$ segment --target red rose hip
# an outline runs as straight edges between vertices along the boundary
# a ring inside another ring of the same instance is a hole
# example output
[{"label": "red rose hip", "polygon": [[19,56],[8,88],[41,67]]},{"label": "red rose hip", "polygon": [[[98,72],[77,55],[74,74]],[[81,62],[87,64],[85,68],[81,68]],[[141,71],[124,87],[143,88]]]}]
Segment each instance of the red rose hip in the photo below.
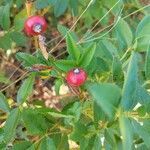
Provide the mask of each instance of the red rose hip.
[{"label": "red rose hip", "polygon": [[87,78],[87,74],[86,73],[83,69],[76,68],[71,70],[66,74],[66,80],[69,85],[74,86],[82,86],[80,85],[84,84],[84,82],[85,82]]},{"label": "red rose hip", "polygon": [[32,36],[39,35],[44,32],[45,32],[47,28],[47,24],[45,19],[41,16],[32,16],[30,17],[26,20],[24,25],[24,29],[27,35]]}]

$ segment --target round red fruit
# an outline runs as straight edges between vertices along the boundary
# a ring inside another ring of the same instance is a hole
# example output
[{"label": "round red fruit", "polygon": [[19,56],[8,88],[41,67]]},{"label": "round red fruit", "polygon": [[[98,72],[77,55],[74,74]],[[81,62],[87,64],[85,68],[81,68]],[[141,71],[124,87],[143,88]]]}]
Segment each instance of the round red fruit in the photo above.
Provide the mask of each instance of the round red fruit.
[{"label": "round red fruit", "polygon": [[39,35],[44,32],[46,31],[47,27],[47,23],[45,19],[41,16],[32,16],[30,17],[26,20],[24,25],[24,29],[27,35],[32,36]]},{"label": "round red fruit", "polygon": [[87,74],[84,70],[79,68],[76,68],[71,70],[67,73],[66,78],[66,80],[69,85],[74,86],[82,86],[80,85],[84,84],[84,82],[85,82],[87,78]]}]

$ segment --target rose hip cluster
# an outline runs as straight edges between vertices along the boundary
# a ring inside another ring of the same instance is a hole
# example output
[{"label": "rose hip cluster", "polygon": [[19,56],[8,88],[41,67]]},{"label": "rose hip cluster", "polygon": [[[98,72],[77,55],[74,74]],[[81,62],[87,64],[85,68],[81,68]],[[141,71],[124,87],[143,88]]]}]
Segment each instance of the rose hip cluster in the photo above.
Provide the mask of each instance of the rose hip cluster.
[{"label": "rose hip cluster", "polygon": [[[25,22],[24,29],[25,33],[29,36],[36,36],[41,34],[45,32],[47,28],[47,23],[45,19],[41,16],[39,16],[35,15],[37,16],[32,16],[28,18]],[[78,87],[84,84],[87,78],[87,74],[86,73],[83,69],[79,68],[74,68],[76,69],[73,69],[67,72],[66,76],[66,80],[69,85],[72,86]]]}]

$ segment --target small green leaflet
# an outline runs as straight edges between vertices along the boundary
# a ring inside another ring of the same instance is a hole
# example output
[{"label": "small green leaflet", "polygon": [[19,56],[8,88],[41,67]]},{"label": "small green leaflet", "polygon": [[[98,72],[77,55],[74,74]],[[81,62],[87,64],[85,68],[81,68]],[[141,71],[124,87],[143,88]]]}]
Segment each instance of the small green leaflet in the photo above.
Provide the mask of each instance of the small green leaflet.
[{"label": "small green leaflet", "polygon": [[116,27],[116,30],[115,30],[118,41],[121,49],[123,49],[130,46],[132,44],[133,38],[132,32],[128,24],[125,20],[121,19],[120,20]]},{"label": "small green leaflet", "polygon": [[13,137],[14,139],[16,129],[20,116],[20,112],[19,108],[15,108],[17,109],[13,109],[10,113],[6,121],[4,128],[4,139],[6,143],[7,143],[12,140]]},{"label": "small green leaflet", "polygon": [[56,147],[54,143],[53,139],[49,138],[50,137],[46,137],[41,141],[40,146],[40,150],[56,150]]},{"label": "small green leaflet", "polygon": [[74,60],[57,60],[56,62],[55,60],[55,65],[61,70],[66,72],[75,67],[75,63],[76,64]]},{"label": "small green leaflet", "polygon": [[67,45],[67,50],[69,54],[72,58],[74,60],[75,60],[77,63],[80,57],[80,50],[76,43],[71,36],[71,35],[68,34],[66,39]]},{"label": "small green leaflet", "polygon": [[21,104],[27,100],[28,97],[28,95],[29,97],[32,92],[34,82],[35,76],[34,74],[31,74],[23,83],[18,91],[17,96],[17,103],[20,104]]},{"label": "small green leaflet", "polygon": [[137,43],[136,50],[139,51],[146,51],[150,41],[150,31],[149,29],[150,23],[149,19],[150,21],[150,15],[148,15],[144,17],[138,25],[137,29],[136,30],[136,40],[135,40]]},{"label": "small green leaflet", "polygon": [[57,1],[54,6],[54,15],[57,17],[61,16],[66,10],[68,6],[68,0],[57,0]]},{"label": "small green leaflet", "polygon": [[37,58],[34,56],[26,53],[20,52],[19,51],[16,55],[16,57],[19,61],[23,61],[23,65],[26,67],[33,66],[31,65],[38,64],[39,63],[38,58]]},{"label": "small green leaflet", "polygon": [[142,138],[144,142],[148,149],[150,149],[150,133],[142,126],[137,122],[134,120],[132,120],[132,122],[134,130],[139,136],[140,137]]},{"label": "small green leaflet", "polygon": [[122,98],[121,103],[122,107],[126,110],[130,110],[131,109],[135,106],[136,102],[137,95],[138,81],[138,67],[137,63],[138,63],[137,57],[137,53],[135,52],[133,52],[131,56],[131,59],[129,64],[127,73],[124,84],[122,94]]},{"label": "small green leaflet", "polygon": [[145,64],[145,75],[148,81],[149,79],[150,81],[150,44],[149,45],[146,53],[146,57],[145,61],[146,59]]},{"label": "small green leaflet", "polygon": [[96,48],[96,44],[94,44],[96,43],[92,44],[85,50],[81,56],[80,60],[79,61],[79,65],[83,67],[85,67],[89,65],[95,53]]},{"label": "small green leaflet", "polygon": [[10,27],[10,22],[11,24],[10,19],[10,4],[8,3],[7,5],[3,6],[3,10],[0,18],[0,23],[1,27],[5,30],[8,30]]},{"label": "small green leaflet", "polygon": [[10,110],[6,97],[0,92],[0,110],[3,110],[5,112],[9,112]]},{"label": "small green leaflet", "polygon": [[89,84],[89,86],[87,88],[93,97],[95,102],[96,102],[109,118],[112,119],[114,117],[116,109],[117,104],[118,105],[121,94],[121,91],[118,86],[114,85],[115,84],[105,83],[101,84],[95,83],[93,84]]},{"label": "small green leaflet", "polygon": [[119,117],[119,124],[122,137],[123,145],[123,150],[132,150],[133,135],[133,130],[131,122],[128,118],[123,115],[125,114],[121,114]]},{"label": "small green leaflet", "polygon": [[29,109],[24,109],[24,111],[22,113],[22,119],[28,132],[28,134],[33,135],[41,135],[45,133],[49,126],[48,122],[43,114],[40,113],[35,110],[37,109],[33,109],[27,108]]}]

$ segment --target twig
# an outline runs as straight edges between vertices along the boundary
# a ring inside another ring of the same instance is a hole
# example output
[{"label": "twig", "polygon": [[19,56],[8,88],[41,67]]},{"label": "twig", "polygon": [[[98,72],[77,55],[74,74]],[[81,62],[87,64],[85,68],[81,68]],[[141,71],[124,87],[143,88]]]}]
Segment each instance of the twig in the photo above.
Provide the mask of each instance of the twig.
[{"label": "twig", "polygon": [[18,79],[7,86],[0,90],[0,92],[3,92],[4,91],[14,84],[18,82],[24,78],[25,78],[25,77],[28,73],[28,71],[26,72],[19,78]]}]

